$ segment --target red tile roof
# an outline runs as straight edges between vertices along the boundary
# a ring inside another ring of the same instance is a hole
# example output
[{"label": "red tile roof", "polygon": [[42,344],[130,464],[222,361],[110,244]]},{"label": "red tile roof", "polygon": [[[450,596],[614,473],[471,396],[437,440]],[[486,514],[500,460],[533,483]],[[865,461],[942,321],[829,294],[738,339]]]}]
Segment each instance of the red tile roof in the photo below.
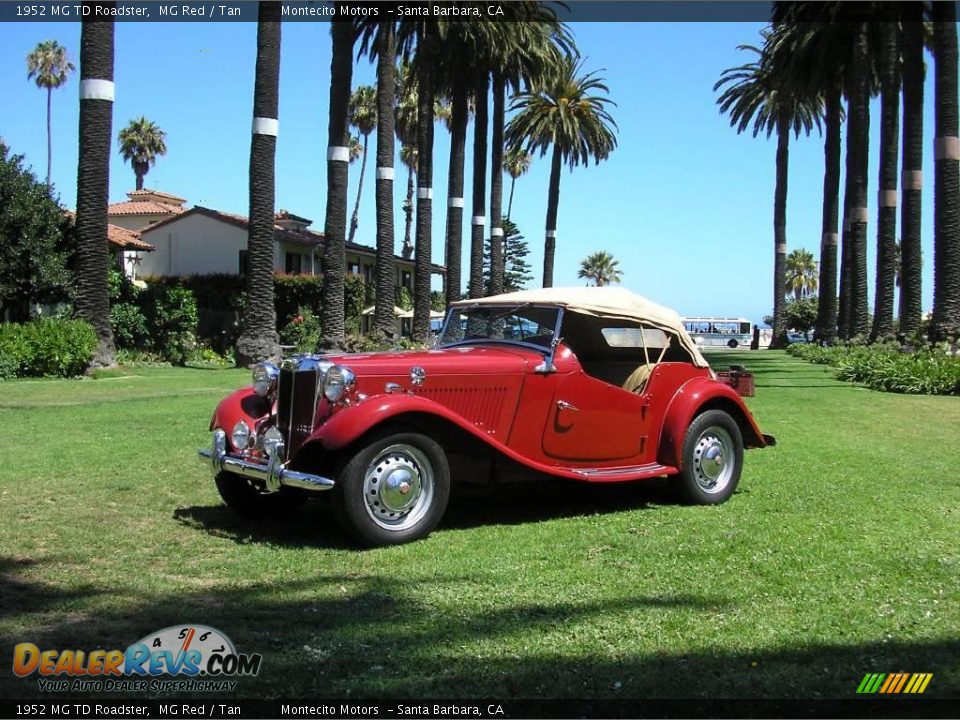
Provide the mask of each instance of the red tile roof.
[{"label": "red tile roof", "polygon": [[155,196],[171,200],[181,205],[186,202],[186,199],[172,194],[160,191],[148,189],[130,191],[126,194],[132,200],[138,197],[147,196]]},{"label": "red tile roof", "polygon": [[[140,233],[108,223],[107,228],[107,235],[108,243],[118,248],[149,252],[155,249],[153,245],[141,239]],[[75,213],[71,211],[65,211],[65,213],[72,221],[75,217]]]},{"label": "red tile roof", "polygon": [[178,214],[184,212],[183,208],[176,205],[171,205],[148,201],[127,201],[125,202],[115,203],[108,205],[108,215],[157,215]]}]

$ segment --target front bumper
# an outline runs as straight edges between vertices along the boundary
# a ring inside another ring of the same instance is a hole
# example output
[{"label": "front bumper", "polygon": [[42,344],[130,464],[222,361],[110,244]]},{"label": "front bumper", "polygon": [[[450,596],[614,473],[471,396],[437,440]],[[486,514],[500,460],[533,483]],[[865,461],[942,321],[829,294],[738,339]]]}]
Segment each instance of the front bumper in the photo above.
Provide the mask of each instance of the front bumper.
[{"label": "front bumper", "polygon": [[210,466],[213,476],[224,471],[263,482],[266,490],[276,492],[283,486],[312,491],[320,491],[332,489],[336,483],[332,480],[318,475],[290,470],[281,459],[284,455],[284,446],[280,444],[268,464],[262,464],[227,453],[226,431],[219,429],[214,431],[210,449],[203,448],[198,451],[199,460]]}]

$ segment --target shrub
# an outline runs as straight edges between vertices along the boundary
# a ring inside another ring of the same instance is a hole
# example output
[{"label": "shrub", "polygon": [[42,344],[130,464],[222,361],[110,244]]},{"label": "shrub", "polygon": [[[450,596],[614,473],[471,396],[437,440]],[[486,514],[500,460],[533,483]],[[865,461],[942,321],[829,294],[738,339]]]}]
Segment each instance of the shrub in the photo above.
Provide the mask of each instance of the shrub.
[{"label": "shrub", "polygon": [[310,275],[292,275],[276,274],[274,280],[274,289],[277,320],[278,327],[282,328],[304,308],[313,313],[319,313],[322,306],[322,293],[323,281],[322,276]]},{"label": "shrub", "polygon": [[292,317],[288,323],[279,330],[280,342],[285,345],[293,345],[298,352],[313,352],[317,346],[320,338],[320,318],[308,308],[300,307],[298,313]]},{"label": "shrub", "polygon": [[170,362],[181,365],[185,363],[196,346],[196,336],[198,321],[198,314],[196,301],[192,292],[181,286],[161,284],[153,284],[144,293],[144,309],[154,349]]},{"label": "shrub", "polygon": [[142,349],[148,347],[150,343],[150,336],[145,315],[139,306],[133,303],[122,302],[112,305],[110,312],[110,321],[117,349]]},{"label": "shrub", "polygon": [[787,350],[791,354],[813,363],[834,366],[836,377],[841,380],[861,383],[875,390],[912,394],[960,395],[960,357],[949,356],[939,348],[926,348],[912,352],[903,352],[896,344],[881,344],[870,346],[850,344],[822,347],[814,345],[793,345]]},{"label": "shrub", "polygon": [[27,376],[52,376],[69,377],[82,374],[90,364],[97,345],[97,336],[91,325],[85,321],[45,318],[22,324],[5,324],[0,327],[0,377]]}]

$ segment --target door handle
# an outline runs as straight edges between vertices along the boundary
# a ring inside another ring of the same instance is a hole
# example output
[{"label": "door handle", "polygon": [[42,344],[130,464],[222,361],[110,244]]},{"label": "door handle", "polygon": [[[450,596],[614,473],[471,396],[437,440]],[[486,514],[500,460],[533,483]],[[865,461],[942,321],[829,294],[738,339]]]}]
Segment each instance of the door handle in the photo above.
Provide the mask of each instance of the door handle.
[{"label": "door handle", "polygon": [[566,401],[562,400],[558,400],[556,404],[559,410],[568,410],[576,412],[580,410],[577,407]]}]

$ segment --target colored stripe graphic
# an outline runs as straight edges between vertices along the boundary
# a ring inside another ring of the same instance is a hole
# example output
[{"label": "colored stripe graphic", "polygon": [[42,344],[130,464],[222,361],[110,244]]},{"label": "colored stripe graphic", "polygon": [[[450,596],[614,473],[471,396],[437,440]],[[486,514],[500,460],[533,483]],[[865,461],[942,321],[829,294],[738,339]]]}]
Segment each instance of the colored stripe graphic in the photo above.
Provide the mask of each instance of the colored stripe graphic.
[{"label": "colored stripe graphic", "polygon": [[855,691],[859,694],[923,694],[933,677],[932,673],[866,673]]}]

